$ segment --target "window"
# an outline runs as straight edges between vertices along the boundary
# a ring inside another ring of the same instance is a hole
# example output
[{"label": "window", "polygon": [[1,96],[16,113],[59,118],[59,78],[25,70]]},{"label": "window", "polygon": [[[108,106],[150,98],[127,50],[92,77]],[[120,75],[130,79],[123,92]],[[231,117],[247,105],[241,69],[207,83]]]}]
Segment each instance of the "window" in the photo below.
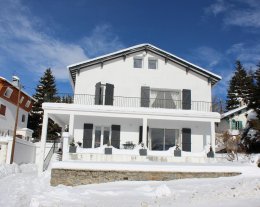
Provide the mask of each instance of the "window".
[{"label": "window", "polygon": [[0,104],[0,115],[1,115],[5,116],[6,112],[6,106],[2,104]]},{"label": "window", "polygon": [[22,122],[25,122],[25,118],[26,118],[24,114],[22,116]]},{"label": "window", "polygon": [[143,59],[140,57],[135,57],[134,60],[134,68],[142,68],[143,66]]},{"label": "window", "polygon": [[24,96],[22,96],[20,100],[20,103],[21,105],[24,99]]},{"label": "window", "polygon": [[179,109],[182,107],[181,104],[181,92],[177,90],[167,90],[163,91],[156,89],[151,89],[150,102],[150,106],[154,108],[166,108],[175,109]]},{"label": "window", "polygon": [[95,137],[94,148],[100,147],[101,141],[101,127],[95,127]]},{"label": "window", "polygon": [[242,122],[243,121],[235,121],[233,118],[232,123],[232,129],[237,130],[239,130],[243,128],[243,126],[241,125],[243,125]]},{"label": "window", "polygon": [[26,103],[25,107],[28,108],[29,108],[29,107],[31,103],[31,101],[29,99]]},{"label": "window", "polygon": [[[107,145],[109,143],[110,137],[110,127],[96,126],[95,129],[94,146],[96,148],[101,146],[102,142],[103,141],[103,145]],[[103,137],[103,140],[102,139]]]},{"label": "window", "polygon": [[155,59],[148,59],[148,69],[157,69],[157,60]]},{"label": "window", "polygon": [[151,138],[151,150],[165,151],[174,146],[178,144],[179,146],[179,130],[177,129],[171,129],[155,128],[151,128],[150,132]]},{"label": "window", "polygon": [[13,91],[14,90],[8,87],[5,92],[4,95],[5,97],[10,98],[12,94]]}]

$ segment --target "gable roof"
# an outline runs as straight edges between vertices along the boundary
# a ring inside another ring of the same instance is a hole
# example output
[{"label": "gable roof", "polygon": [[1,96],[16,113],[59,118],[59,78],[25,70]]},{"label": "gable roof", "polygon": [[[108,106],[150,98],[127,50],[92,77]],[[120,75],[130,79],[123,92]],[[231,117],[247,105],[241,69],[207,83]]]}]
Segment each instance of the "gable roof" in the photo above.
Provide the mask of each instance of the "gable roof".
[{"label": "gable roof", "polygon": [[248,108],[247,107],[245,104],[244,106],[242,106],[238,108],[231,110],[225,113],[221,114],[221,119],[225,118],[226,117],[236,113],[243,110],[244,109]]},{"label": "gable roof", "polygon": [[206,77],[210,80],[213,85],[217,82],[222,79],[221,76],[220,76],[200,67],[185,60],[172,54],[154,46],[150,44],[141,44],[131,47],[101,56],[81,62],[76,63],[68,66],[67,67],[70,73],[71,78],[73,82],[75,85],[75,81],[76,73],[82,69],[89,66],[97,64],[102,64],[107,61],[118,58],[119,57],[125,57],[130,54],[142,51],[149,51],[163,57],[167,60],[171,61],[180,65],[186,68],[187,69]]}]

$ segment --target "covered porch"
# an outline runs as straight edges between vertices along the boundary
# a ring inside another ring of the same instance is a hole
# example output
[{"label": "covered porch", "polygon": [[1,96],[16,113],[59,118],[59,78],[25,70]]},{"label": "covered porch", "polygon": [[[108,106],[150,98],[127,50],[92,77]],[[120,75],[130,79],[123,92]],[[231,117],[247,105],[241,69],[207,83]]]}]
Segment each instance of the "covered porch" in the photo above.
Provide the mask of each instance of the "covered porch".
[{"label": "covered porch", "polygon": [[[44,115],[42,131],[41,147],[42,153],[44,153],[48,121],[49,117],[63,128],[63,132],[68,125],[68,132],[63,133],[63,160],[105,161],[113,161],[117,162],[130,161],[175,161],[172,149],[178,145],[183,152],[182,157],[177,159],[177,161],[184,162],[192,159],[187,157],[206,157],[203,153],[204,147],[210,145],[215,149],[215,122],[219,121],[218,113],[209,112],[187,111],[182,110],[131,108],[125,109],[107,106],[82,106],[71,104],[61,104],[47,103],[43,105],[44,111]],[[81,147],[78,146],[76,153],[69,153],[69,145],[72,141],[81,143]],[[113,149],[113,155],[104,155],[104,148],[108,145],[108,141]],[[147,156],[140,156],[137,151],[141,148],[147,149]],[[130,144],[135,149],[125,149]],[[185,152],[193,152],[193,156]],[[197,163],[201,161],[197,158]],[[139,144],[142,143],[143,147]]]}]

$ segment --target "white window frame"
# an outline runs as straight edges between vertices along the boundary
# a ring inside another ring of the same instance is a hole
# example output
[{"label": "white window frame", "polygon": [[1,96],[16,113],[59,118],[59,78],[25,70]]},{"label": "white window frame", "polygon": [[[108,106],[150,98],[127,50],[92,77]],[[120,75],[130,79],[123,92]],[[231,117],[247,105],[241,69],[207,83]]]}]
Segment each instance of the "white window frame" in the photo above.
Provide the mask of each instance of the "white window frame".
[{"label": "white window frame", "polygon": [[[133,58],[133,68],[139,68],[140,69],[144,67],[144,61],[143,57],[137,56]],[[142,62],[141,63],[141,67],[135,67],[135,60],[141,60]]]},{"label": "white window frame", "polygon": [[[153,70],[157,70],[158,68],[158,59],[154,58],[148,58],[148,69]],[[151,68],[149,67],[150,65],[149,66],[149,61],[156,61],[156,68]]]},{"label": "white window frame", "polygon": [[9,87],[8,86],[4,94],[5,97],[10,98],[13,92],[13,91],[14,90]]},{"label": "white window frame", "polygon": [[29,107],[31,103],[31,102],[32,101],[28,100],[25,105],[26,108],[30,108]]},{"label": "white window frame", "polygon": [[111,130],[111,126],[103,125],[95,125],[93,126],[92,141],[92,148],[95,148],[95,141],[96,139],[95,134],[96,128],[100,128],[101,130],[101,135],[100,146],[101,148],[104,144],[103,145],[104,137],[104,129],[107,128],[109,129],[109,141],[111,145],[111,132],[112,134]]}]

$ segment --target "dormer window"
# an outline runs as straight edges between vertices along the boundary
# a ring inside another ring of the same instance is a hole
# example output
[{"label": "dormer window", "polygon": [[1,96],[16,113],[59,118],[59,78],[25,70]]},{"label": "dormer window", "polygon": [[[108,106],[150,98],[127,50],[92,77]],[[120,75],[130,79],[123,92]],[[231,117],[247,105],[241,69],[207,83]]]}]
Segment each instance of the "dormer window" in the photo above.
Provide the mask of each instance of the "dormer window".
[{"label": "dormer window", "polygon": [[29,99],[26,103],[25,107],[28,108],[29,108],[29,107],[31,103],[31,101]]},{"label": "dormer window", "polygon": [[158,67],[158,61],[155,59],[148,59],[148,69],[157,69]]},{"label": "dormer window", "polygon": [[143,66],[143,59],[140,57],[134,57],[134,68],[142,68]]},{"label": "dormer window", "polygon": [[8,87],[5,92],[4,95],[5,97],[10,98],[12,94],[13,91],[14,90]]}]

